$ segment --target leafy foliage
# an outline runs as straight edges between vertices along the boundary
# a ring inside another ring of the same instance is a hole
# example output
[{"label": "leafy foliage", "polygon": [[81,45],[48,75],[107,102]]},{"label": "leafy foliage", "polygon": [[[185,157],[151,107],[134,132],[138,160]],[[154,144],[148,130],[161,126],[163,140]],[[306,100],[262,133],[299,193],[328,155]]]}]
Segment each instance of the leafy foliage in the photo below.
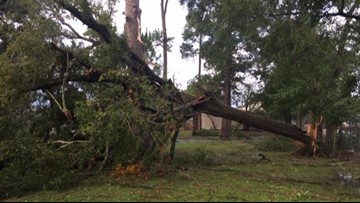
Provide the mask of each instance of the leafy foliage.
[{"label": "leafy foliage", "polygon": [[71,150],[66,152],[59,150],[54,150],[45,144],[39,144],[39,139],[35,140],[29,136],[23,135],[19,135],[10,140],[1,142],[1,155],[0,159],[1,167],[1,172],[0,179],[2,183],[1,186],[0,198],[3,198],[21,194],[25,192],[43,189],[62,189],[70,186],[76,184],[79,179],[79,174],[74,169],[74,165],[77,159],[81,158],[81,154],[71,153]]},{"label": "leafy foliage", "polygon": [[194,135],[195,136],[212,136],[217,137],[221,134],[219,134],[219,130],[211,130],[203,129],[199,129],[199,131],[198,129]]},{"label": "leafy foliage", "polygon": [[267,139],[261,142],[256,145],[256,148],[262,151],[271,152],[288,152],[294,150],[295,148],[293,141],[291,139],[284,137],[270,137],[272,138],[267,138]]},{"label": "leafy foliage", "polygon": [[[135,95],[128,95],[123,88],[116,86],[109,88],[103,88],[94,100],[90,100],[85,104],[79,103],[76,114],[80,124],[80,131],[89,137],[90,142],[95,144],[98,150],[104,149],[106,146],[110,148],[113,154],[114,161],[119,164],[129,162],[143,161],[147,164],[157,159],[159,151],[167,141],[167,137],[162,134],[165,126],[155,124],[156,116],[140,110],[143,101],[149,101],[148,105],[154,108],[162,108],[162,99],[156,96],[153,88],[148,84],[146,84],[146,80],[141,80],[141,85],[133,87],[138,89],[133,89]],[[135,80],[132,84],[140,84],[140,81]]]},{"label": "leafy foliage", "polygon": [[201,147],[197,147],[193,156],[193,162],[197,165],[212,165],[214,162],[215,153],[203,146]]},{"label": "leafy foliage", "polygon": [[[179,113],[169,111],[172,104],[163,99],[168,92],[159,95],[159,90],[149,82],[147,78],[140,78],[129,71],[130,54],[124,34],[118,34],[113,21],[113,15],[115,11],[116,1],[112,0],[99,2],[93,1],[39,1],[17,0],[0,2],[1,17],[0,22],[0,89],[2,93],[0,97],[0,160],[1,170],[0,182],[4,183],[1,187],[1,198],[29,191],[41,189],[63,188],[76,182],[82,173],[99,173],[103,168],[108,169],[123,164],[152,164],[161,159],[171,133],[175,129]],[[78,10],[84,19],[97,21],[101,26],[106,26],[113,43],[109,44],[95,30],[88,28],[84,33],[73,24],[76,17],[68,13],[71,9]],[[147,46],[151,57],[156,57],[153,42],[156,38],[149,38]],[[101,81],[96,84],[83,83],[84,80],[95,82],[92,76],[95,72]],[[73,120],[67,119],[65,109],[72,114]],[[39,89],[35,84],[43,84]],[[70,77],[75,81],[67,82]],[[109,79],[116,83],[108,83]],[[100,78],[99,73],[103,73]],[[55,81],[56,85],[51,84]]]}]

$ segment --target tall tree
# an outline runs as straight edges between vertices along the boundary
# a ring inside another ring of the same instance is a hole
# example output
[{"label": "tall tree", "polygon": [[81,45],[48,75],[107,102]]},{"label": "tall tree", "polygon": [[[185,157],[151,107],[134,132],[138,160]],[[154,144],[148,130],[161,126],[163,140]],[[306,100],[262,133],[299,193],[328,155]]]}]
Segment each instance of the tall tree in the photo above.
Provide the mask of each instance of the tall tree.
[{"label": "tall tree", "polygon": [[166,24],[166,15],[168,3],[168,0],[161,0],[161,11],[162,27],[163,39],[162,37],[163,51],[163,79],[166,80],[167,80],[168,66],[168,59],[167,55],[168,51],[168,42]]},{"label": "tall tree", "polygon": [[[183,34],[183,39],[184,41],[180,47],[180,51],[183,58],[192,58],[198,55],[198,73],[197,78],[199,84],[201,79],[202,57],[201,50],[203,45],[202,42],[202,34],[205,27],[206,23],[200,23],[210,19],[205,17],[207,16],[206,12],[206,3],[205,1],[196,8],[190,8],[188,5],[188,9],[193,9],[193,11],[188,13],[186,17],[187,21]],[[201,113],[193,116],[193,134],[196,134],[197,130],[202,128]],[[198,48],[195,48],[193,44],[198,43]],[[181,1],[182,6],[186,1]]]},{"label": "tall tree", "polygon": [[[355,100],[351,96],[351,92],[354,88],[357,72],[351,67],[355,67],[358,47],[351,42],[356,31],[350,29],[358,26],[358,22],[349,17],[342,23],[336,23],[345,8],[348,16],[354,16],[354,10],[359,4],[355,1],[346,3],[335,4],[331,1],[311,4],[307,2],[286,2],[273,6],[274,10],[269,9],[268,18],[271,19],[262,41],[263,45],[259,44],[261,59],[265,63],[262,70],[266,70],[263,106],[268,112],[289,121],[292,115],[304,115],[310,112],[312,116],[307,119],[314,125],[323,117],[323,124],[327,131],[327,141],[322,139],[328,147],[326,153],[335,154],[335,147],[331,147],[336,140],[335,126],[340,126],[349,109],[347,105]],[[328,7],[333,7],[334,13],[330,13]],[[334,29],[328,28],[335,25]],[[345,48],[343,43],[347,44]]]},{"label": "tall tree", "polygon": [[[180,2],[188,6],[187,26],[183,34],[185,42],[182,46],[183,56],[191,56],[197,53],[197,50],[193,48],[191,42],[197,40],[202,42],[201,48],[203,49],[201,56],[206,59],[206,68],[215,70],[215,73],[220,75],[219,83],[223,93],[222,99],[227,105],[231,106],[231,93],[237,82],[242,83],[241,72],[246,72],[249,67],[245,54],[246,50],[244,42],[244,32],[247,32],[244,25],[248,24],[246,20],[242,23],[234,20],[239,19],[249,16],[254,15],[253,10],[248,11],[246,5],[258,6],[256,3],[232,1],[225,1],[190,0]],[[231,125],[229,120],[223,119],[221,134],[224,139],[229,138]],[[234,13],[241,13],[241,18],[232,13]]]}]

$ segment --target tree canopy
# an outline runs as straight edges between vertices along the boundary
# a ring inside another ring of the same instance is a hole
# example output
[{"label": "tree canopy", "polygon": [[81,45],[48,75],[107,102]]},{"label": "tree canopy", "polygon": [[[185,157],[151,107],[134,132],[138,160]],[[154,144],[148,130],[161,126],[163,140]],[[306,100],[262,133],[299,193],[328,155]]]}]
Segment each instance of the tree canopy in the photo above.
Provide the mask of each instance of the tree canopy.
[{"label": "tree canopy", "polygon": [[[214,74],[201,77],[199,82],[191,87],[198,94],[192,95],[179,91],[170,80],[164,80],[146,64],[156,55],[151,40],[159,37],[160,33],[144,34],[142,41],[139,25],[141,11],[137,1],[127,1],[125,33],[120,33],[113,20],[117,0],[98,1],[48,0],[1,0],[0,5],[0,110],[0,169],[2,173],[0,180],[14,188],[38,187],[43,183],[49,187],[62,186],[63,176],[68,170],[66,182],[74,179],[73,171],[85,169],[90,160],[101,162],[98,171],[107,166],[139,162],[146,165],[163,159],[165,147],[172,138],[173,144],[183,122],[197,113],[202,112],[236,121],[300,141],[308,145],[317,138],[307,136],[304,131],[293,125],[285,123],[279,119],[290,120],[293,115],[304,117],[310,111],[313,124],[323,117],[327,133],[326,140],[318,141],[336,152],[336,130],[351,113],[358,112],[359,48],[357,43],[359,36],[359,1],[275,1],[271,2],[260,0],[243,1],[235,0],[218,1],[206,0],[179,1],[188,8],[187,24],[184,31],[183,57],[188,57],[200,54],[206,65]],[[261,104],[265,117],[231,108],[231,92],[236,92],[244,81],[245,74],[257,78],[261,86],[260,91],[252,95],[252,102]],[[22,180],[23,175],[37,184],[26,186]],[[37,174],[49,172],[48,179],[43,179]],[[199,50],[192,46],[194,42],[199,42]],[[62,172],[56,174],[50,165]],[[85,32],[78,28],[84,24]],[[23,165],[30,166],[24,170]]]}]

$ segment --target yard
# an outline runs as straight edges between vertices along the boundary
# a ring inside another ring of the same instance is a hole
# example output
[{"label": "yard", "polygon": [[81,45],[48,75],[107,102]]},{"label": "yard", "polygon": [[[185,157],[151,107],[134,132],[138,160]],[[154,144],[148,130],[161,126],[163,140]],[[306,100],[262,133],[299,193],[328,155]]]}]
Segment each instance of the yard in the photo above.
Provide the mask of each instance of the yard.
[{"label": "yard", "polygon": [[[105,175],[90,177],[83,181],[77,186],[66,190],[56,191],[43,191],[25,196],[9,199],[4,201],[147,201],[271,201],[360,201],[360,167],[357,161],[357,155],[352,153],[345,156],[332,159],[303,157],[293,154],[298,149],[289,142],[285,142],[280,139],[274,140],[274,136],[263,132],[250,132],[226,141],[221,140],[216,137],[194,137],[187,135],[183,131],[177,143],[174,163],[170,165],[165,163],[154,166],[145,173],[115,177],[111,174],[115,171],[110,171]],[[294,146],[288,150],[276,151],[268,151],[274,143],[281,145]],[[258,155],[263,154],[265,159]]]}]

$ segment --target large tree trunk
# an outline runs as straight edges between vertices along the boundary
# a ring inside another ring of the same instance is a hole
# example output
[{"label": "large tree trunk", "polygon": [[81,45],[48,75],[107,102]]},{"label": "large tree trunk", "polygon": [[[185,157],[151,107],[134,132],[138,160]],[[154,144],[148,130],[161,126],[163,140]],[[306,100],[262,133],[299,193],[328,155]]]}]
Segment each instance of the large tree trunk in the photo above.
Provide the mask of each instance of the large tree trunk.
[{"label": "large tree trunk", "polygon": [[298,111],[296,119],[296,126],[301,129],[303,128],[303,126],[302,117],[300,113]]},{"label": "large tree trunk", "polygon": [[128,43],[129,48],[141,59],[143,59],[143,44],[141,38],[141,10],[139,6],[139,0],[126,0],[126,6],[125,11],[126,21],[124,27]]},{"label": "large tree trunk", "polygon": [[[198,81],[202,80],[201,79],[201,67],[202,59],[201,61],[202,53],[201,49],[202,45],[202,34],[199,34],[199,56],[198,61],[199,59],[198,64]],[[202,117],[200,112],[197,116],[198,118],[198,129],[202,129]]]},{"label": "large tree trunk", "polygon": [[292,117],[291,113],[287,112],[285,112],[284,115],[284,122],[287,123],[291,124],[292,118]]},{"label": "large tree trunk", "polygon": [[193,116],[193,125],[192,134],[193,136],[197,135],[197,131],[199,128],[199,117],[198,115],[200,114],[197,114]]},{"label": "large tree trunk", "polygon": [[310,137],[306,136],[304,132],[300,129],[293,125],[279,122],[274,120],[269,119],[259,116],[243,111],[233,108],[225,104],[211,94],[205,92],[205,96],[197,100],[197,102],[193,102],[192,108],[198,111],[202,112],[216,116],[226,118],[232,120],[261,129],[280,135],[296,140],[300,141],[308,145],[311,143]]},{"label": "large tree trunk", "polygon": [[324,144],[325,144],[326,148],[325,154],[329,157],[335,157],[337,153],[337,147],[338,149],[337,142],[337,137],[336,126],[331,124],[326,124],[326,136]]},{"label": "large tree trunk", "polygon": [[[141,10],[139,6],[139,0],[126,0],[125,9],[126,22],[125,23],[124,28],[128,45],[131,51],[137,56],[139,60],[144,60],[144,54],[143,45],[141,37]],[[140,136],[143,140],[142,148],[139,153],[136,159],[142,160],[146,153],[151,152],[153,147],[154,147],[154,143],[152,138],[151,133],[146,132],[142,132]],[[133,92],[133,89],[128,89],[129,93]],[[132,94],[129,94],[130,98],[132,97]],[[162,132],[166,133],[164,128]],[[140,135],[140,130],[139,133]]]},{"label": "large tree trunk", "polygon": [[226,139],[230,139],[231,129],[231,120],[224,118],[222,120],[221,135],[221,139],[228,140]]},{"label": "large tree trunk", "polygon": [[[225,75],[223,91],[224,93],[224,104],[228,106],[231,106],[231,69],[230,71],[231,65],[231,58],[229,58],[228,61],[226,61],[224,69],[224,75]],[[229,139],[231,131],[231,120],[229,120],[225,118],[224,117],[222,121],[221,134],[221,138],[224,139]]]}]

